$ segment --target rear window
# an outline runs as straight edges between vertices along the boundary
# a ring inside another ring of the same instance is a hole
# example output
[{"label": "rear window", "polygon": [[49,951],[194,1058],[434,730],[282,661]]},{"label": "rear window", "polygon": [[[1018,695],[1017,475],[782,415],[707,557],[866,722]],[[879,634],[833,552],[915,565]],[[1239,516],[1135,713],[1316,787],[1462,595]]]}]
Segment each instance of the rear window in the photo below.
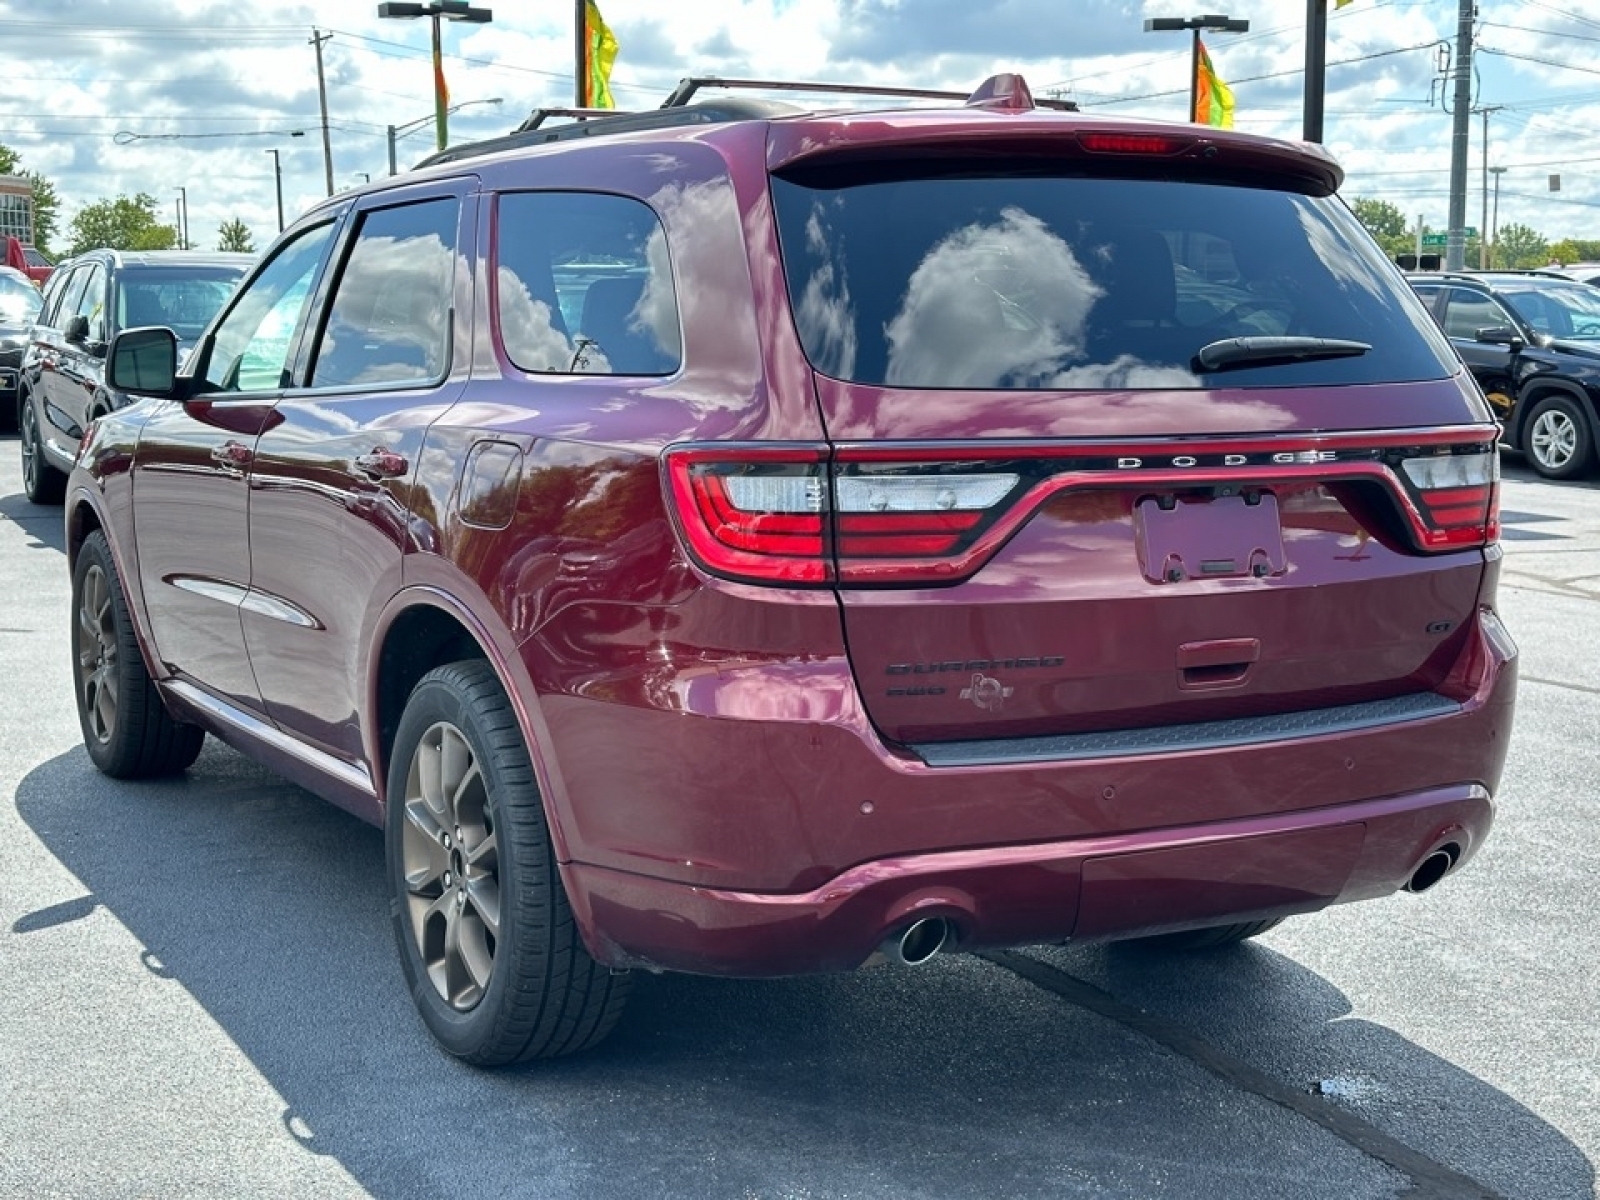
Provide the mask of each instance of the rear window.
[{"label": "rear window", "polygon": [[[1011,389],[1119,389],[1334,385],[1444,378],[1452,373],[1450,349],[1401,277],[1339,200],[1223,183],[1020,174],[933,174],[861,181],[836,170],[771,180],[791,301],[807,356],[826,375],[857,383],[920,388]],[[1371,345],[1364,355],[1295,362],[1237,363],[1222,371],[1198,371],[1194,355],[1210,342],[1250,336],[1296,336],[1353,340]]]},{"label": "rear window", "polygon": [[231,295],[245,268],[231,265],[186,266],[125,268],[119,277],[116,320],[119,329],[149,326],[167,326],[185,341],[196,339]]}]

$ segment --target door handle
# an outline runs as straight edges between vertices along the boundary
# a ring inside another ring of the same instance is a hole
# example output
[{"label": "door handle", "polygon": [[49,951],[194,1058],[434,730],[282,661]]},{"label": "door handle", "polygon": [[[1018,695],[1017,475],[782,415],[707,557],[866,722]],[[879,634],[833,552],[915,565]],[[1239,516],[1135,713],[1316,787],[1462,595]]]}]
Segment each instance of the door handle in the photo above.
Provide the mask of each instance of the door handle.
[{"label": "door handle", "polygon": [[409,468],[409,463],[405,456],[387,448],[377,447],[370,452],[358,456],[355,460],[355,464],[362,472],[377,478],[394,478],[406,474]]},{"label": "door handle", "polygon": [[211,449],[210,458],[215,462],[227,468],[242,471],[248,468],[253,460],[252,448],[232,439]]}]

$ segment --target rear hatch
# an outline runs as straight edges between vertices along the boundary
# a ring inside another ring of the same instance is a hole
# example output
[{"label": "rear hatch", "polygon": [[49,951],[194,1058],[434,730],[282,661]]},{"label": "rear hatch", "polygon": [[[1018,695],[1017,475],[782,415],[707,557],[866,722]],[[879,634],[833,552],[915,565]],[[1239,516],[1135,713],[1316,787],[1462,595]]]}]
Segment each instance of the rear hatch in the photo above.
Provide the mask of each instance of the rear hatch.
[{"label": "rear hatch", "polygon": [[[1081,118],[1000,116],[966,137],[917,127],[886,147],[838,136],[827,154],[775,152],[771,186],[790,299],[831,445],[766,451],[766,459],[727,467],[715,510],[750,533],[745,553],[801,559],[801,531],[824,561],[789,578],[836,585],[852,667],[870,717],[886,738],[915,746],[934,762],[949,743],[1059,737],[1311,712],[1382,712],[1431,701],[1467,638],[1492,539],[1497,471],[1493,425],[1431,319],[1332,191],[1339,177],[1325,158],[1254,140],[1085,128]],[[722,472],[711,454],[691,470]]]}]

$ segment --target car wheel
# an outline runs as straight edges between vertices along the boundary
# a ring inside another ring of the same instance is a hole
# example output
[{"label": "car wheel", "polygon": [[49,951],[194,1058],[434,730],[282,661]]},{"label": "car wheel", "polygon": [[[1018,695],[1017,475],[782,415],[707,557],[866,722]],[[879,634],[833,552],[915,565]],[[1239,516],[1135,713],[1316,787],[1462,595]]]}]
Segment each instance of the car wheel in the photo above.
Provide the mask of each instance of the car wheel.
[{"label": "car wheel", "polygon": [[426,675],[412,692],[398,726],[387,788],[387,850],[392,916],[407,985],[426,1025],[447,1051],[478,1066],[493,1066],[578,1052],[600,1042],[620,1015],[632,981],[594,962],[581,941],[559,874],[531,761],[509,700],[488,663],[468,660],[439,668]]},{"label": "car wheel", "polygon": [[1529,415],[1523,439],[1531,464],[1540,475],[1553,479],[1570,479],[1582,473],[1589,467],[1592,454],[1593,438],[1587,414],[1577,402],[1565,395],[1550,395],[1539,400]]},{"label": "car wheel", "polygon": [[1182,931],[1131,940],[1128,944],[1152,950],[1184,952],[1208,950],[1231,945],[1254,937],[1279,925],[1282,917],[1251,922]]},{"label": "car wheel", "polygon": [[37,417],[30,397],[24,392],[19,402],[18,417],[22,473],[24,490],[29,500],[37,504],[58,504],[63,501],[67,478],[47,461],[42,448]]},{"label": "car wheel", "polygon": [[101,772],[117,778],[145,778],[182,772],[196,760],[204,739],[203,729],[176,721],[166,709],[144,664],[110,548],[103,532],[95,531],[88,536],[79,551],[72,578],[73,646],[76,701],[83,736],[90,758]]}]

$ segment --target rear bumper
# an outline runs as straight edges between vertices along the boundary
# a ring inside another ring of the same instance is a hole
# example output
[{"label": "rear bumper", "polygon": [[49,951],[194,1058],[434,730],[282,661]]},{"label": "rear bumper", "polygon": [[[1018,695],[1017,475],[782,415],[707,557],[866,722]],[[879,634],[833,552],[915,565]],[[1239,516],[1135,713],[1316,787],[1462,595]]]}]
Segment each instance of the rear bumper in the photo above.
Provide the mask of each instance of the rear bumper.
[{"label": "rear bumper", "polygon": [[916,919],[942,917],[965,949],[1119,937],[1282,916],[1391,893],[1404,886],[1430,853],[1448,846],[1458,869],[1488,834],[1509,737],[1516,687],[1516,648],[1490,609],[1484,607],[1441,694],[1451,698],[1392,720],[1340,717],[1296,730],[1267,725],[1262,741],[1240,741],[1233,726],[1191,728],[1179,742],[1143,754],[1127,746],[1022,743],[1010,759],[991,743],[966,764],[940,766],[879,738],[858,707],[849,670],[832,662],[697,674],[672,693],[672,712],[575,698],[547,706],[562,767],[555,796],[564,881],[589,949],[603,963],[709,974],[759,976],[853,969]]},{"label": "rear bumper", "polygon": [[598,935],[590,949],[608,964],[721,975],[768,976],[852,969],[866,961],[885,939],[920,919],[941,918],[952,924],[958,949],[1115,938],[1309,912],[1336,903],[1378,897],[1401,889],[1431,852],[1448,847],[1459,867],[1475,852],[1493,823],[1493,804],[1485,787],[1464,785],[1292,814],[1027,846],[916,855],[865,863],[806,893],[777,895],[695,887],[603,868],[569,865],[569,890],[582,901],[581,923]]}]

